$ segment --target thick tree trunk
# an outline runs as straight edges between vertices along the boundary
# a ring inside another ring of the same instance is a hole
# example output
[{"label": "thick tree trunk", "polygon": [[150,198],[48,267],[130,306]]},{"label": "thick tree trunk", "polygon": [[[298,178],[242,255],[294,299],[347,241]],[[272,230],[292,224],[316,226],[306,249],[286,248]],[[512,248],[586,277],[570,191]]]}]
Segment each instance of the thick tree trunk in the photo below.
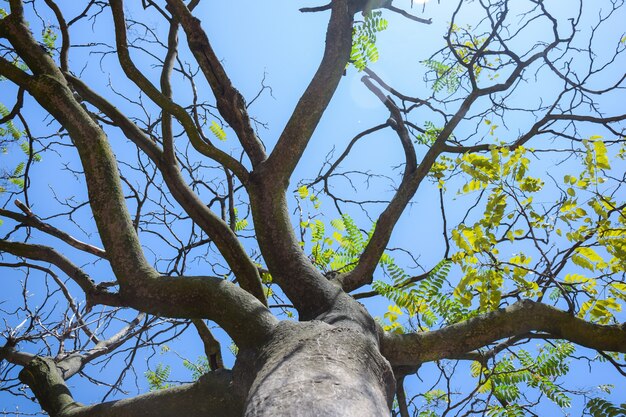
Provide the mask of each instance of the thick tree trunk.
[{"label": "thick tree trunk", "polygon": [[278,325],[272,337],[254,357],[237,366],[235,372],[243,383],[249,387],[244,417],[303,416],[343,416],[388,416],[396,383],[390,366],[379,351],[376,335],[368,334],[351,327],[335,326],[319,321],[306,322],[283,322]]}]

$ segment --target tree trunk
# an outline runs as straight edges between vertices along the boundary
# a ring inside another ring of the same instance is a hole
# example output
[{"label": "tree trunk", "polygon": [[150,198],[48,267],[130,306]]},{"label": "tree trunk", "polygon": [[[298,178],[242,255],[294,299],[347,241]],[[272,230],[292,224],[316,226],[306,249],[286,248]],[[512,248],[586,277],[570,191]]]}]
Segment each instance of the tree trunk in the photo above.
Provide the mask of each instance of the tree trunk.
[{"label": "tree trunk", "polygon": [[278,325],[270,340],[266,343],[255,357],[241,360],[235,371],[244,385],[249,386],[244,417],[307,416],[388,416],[396,383],[390,366],[380,353],[376,336],[348,326],[335,326],[319,321],[306,322],[283,322]]}]

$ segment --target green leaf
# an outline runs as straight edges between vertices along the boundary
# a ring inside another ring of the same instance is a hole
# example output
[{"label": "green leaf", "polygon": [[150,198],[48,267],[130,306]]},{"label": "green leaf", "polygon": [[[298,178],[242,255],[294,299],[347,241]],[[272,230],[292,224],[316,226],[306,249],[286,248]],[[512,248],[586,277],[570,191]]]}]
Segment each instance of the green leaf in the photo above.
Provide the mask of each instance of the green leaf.
[{"label": "green leaf", "polygon": [[42,37],[43,39],[43,43],[45,46],[49,54],[52,56],[54,52],[55,48],[55,43],[57,39],[57,35],[54,31],[51,26],[46,26],[43,31]]},{"label": "green leaf", "polygon": [[217,122],[213,121],[212,121],[210,126],[209,128],[215,137],[221,141],[225,141],[227,138],[227,136],[225,132],[222,128]]},{"label": "green leaf", "polygon": [[171,368],[169,365],[165,366],[159,363],[154,371],[149,370],[144,373],[148,381],[150,391],[155,391],[165,389],[170,387],[170,384],[166,383],[169,378],[171,372]]},{"label": "green leaf", "polygon": [[382,12],[378,10],[366,13],[364,21],[355,23],[352,34],[352,47],[350,55],[350,61],[359,72],[366,68],[369,63],[373,63],[377,61],[379,57],[378,50],[376,44],[377,33],[386,30],[389,22],[381,17]]},{"label": "green leaf", "polygon": [[586,404],[586,409],[588,410],[592,417],[622,417],[626,416],[626,403],[619,406],[615,405],[608,401],[604,399],[598,398],[593,398]]},{"label": "green leaf", "polygon": [[598,168],[605,169],[610,169],[609,160],[607,154],[607,149],[605,145],[602,141],[598,139],[593,142],[594,149],[596,158],[596,163]]},{"label": "green leaf", "polygon": [[579,266],[588,270],[593,271],[606,267],[606,264],[597,252],[591,248],[587,247],[578,247],[575,251],[571,258],[574,263]]},{"label": "green leaf", "polygon": [[309,190],[306,185],[303,185],[299,187],[297,191],[300,198],[303,199],[307,198],[309,195]]}]

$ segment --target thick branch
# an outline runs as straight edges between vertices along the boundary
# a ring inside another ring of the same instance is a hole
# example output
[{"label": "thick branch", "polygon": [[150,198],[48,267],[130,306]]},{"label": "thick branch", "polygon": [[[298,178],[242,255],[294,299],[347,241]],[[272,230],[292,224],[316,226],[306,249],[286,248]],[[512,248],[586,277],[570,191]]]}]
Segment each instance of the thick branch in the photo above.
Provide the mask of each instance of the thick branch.
[{"label": "thick branch", "polygon": [[16,350],[12,344],[12,343],[7,342],[7,344],[0,348],[0,362],[6,360],[11,363],[20,365],[24,366],[36,357],[29,353]]},{"label": "thick branch", "polygon": [[146,283],[145,287],[140,291],[124,298],[125,305],[157,316],[189,319],[206,318],[216,322],[229,334],[240,348],[252,348],[264,342],[278,321],[264,305],[249,293],[227,280],[215,277],[201,277],[163,277]]},{"label": "thick branch", "polygon": [[323,113],[327,107],[338,85],[349,58],[352,42],[352,27],[355,10],[353,2],[339,0],[333,2],[331,16],[326,36],[326,45],[323,57],[319,67],[310,83],[298,102],[273,151],[265,163],[263,173],[271,178],[277,189],[283,190],[287,188],[290,176],[301,157]]},{"label": "thick branch", "polygon": [[156,415],[164,417],[179,417],[183,415],[187,417],[201,417],[210,416],[237,417],[241,415],[244,401],[237,395],[232,383],[232,372],[223,369],[202,375],[197,382],[148,393],[132,398],[73,409],[59,417],[137,417],[149,415]]},{"label": "thick branch", "polygon": [[28,385],[36,396],[41,407],[45,411],[52,417],[62,416],[73,408],[81,407],[74,400],[62,376],[60,371],[52,359],[43,357],[37,357],[28,363],[22,370],[19,375],[20,381]]},{"label": "thick branch", "polygon": [[315,267],[304,253],[295,235],[287,207],[285,192],[280,192],[278,196],[273,196],[273,185],[266,185],[261,183],[256,185],[250,194],[252,213],[258,240],[261,251],[274,280],[282,289],[298,311],[301,320],[310,320],[325,312],[329,311],[340,296],[341,289],[326,279]]},{"label": "thick branch", "polygon": [[[16,84],[22,88],[24,88],[31,81],[31,77],[25,72],[18,68],[11,62],[4,58],[5,57],[0,56],[0,74]],[[0,21],[0,37],[2,37],[2,29],[4,25],[2,25],[2,21]],[[6,18],[2,20],[6,20]]]},{"label": "thick branch", "polygon": [[105,99],[93,91],[79,79],[70,75],[65,75],[83,98],[101,111],[108,117],[121,129],[125,136],[149,156],[161,173],[172,195],[192,219],[214,242],[237,278],[240,285],[263,303],[267,303],[259,273],[257,268],[250,258],[234,233],[227,224],[207,207],[190,188],[183,178],[177,165],[172,163],[163,153],[160,148],[120,111]]},{"label": "thick branch", "polygon": [[83,406],[74,400],[58,368],[51,358],[36,358],[26,365],[20,374],[20,380],[29,385],[44,410],[54,417],[133,417],[153,415],[177,417],[181,415],[196,417],[211,415],[228,417],[241,415],[242,399],[237,396],[232,384],[232,372],[221,370],[203,375],[197,382],[145,394],[132,398],[98,404],[90,406]]},{"label": "thick branch", "polygon": [[600,325],[591,323],[550,306],[524,299],[508,307],[430,332],[400,335],[394,334],[386,334],[381,343],[382,354],[394,365],[415,365],[420,363],[454,357],[467,353],[501,339],[527,333],[531,331],[542,331],[554,337],[561,338],[591,349],[626,353],[626,325]]}]

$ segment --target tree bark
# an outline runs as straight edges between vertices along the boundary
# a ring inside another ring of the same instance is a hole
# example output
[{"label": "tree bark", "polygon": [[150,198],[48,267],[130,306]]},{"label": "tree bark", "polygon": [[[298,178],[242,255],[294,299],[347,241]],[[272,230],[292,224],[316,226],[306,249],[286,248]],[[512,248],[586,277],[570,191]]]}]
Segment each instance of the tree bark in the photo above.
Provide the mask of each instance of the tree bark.
[{"label": "tree bark", "polygon": [[[235,369],[235,378],[239,377],[244,386],[250,383],[244,417],[306,416],[388,416],[394,395],[395,381],[390,365],[379,352],[377,338],[351,327],[335,326],[320,321],[302,322],[285,322],[278,325],[271,338],[252,359],[241,361]],[[247,375],[255,375],[251,380],[245,381]]]}]

